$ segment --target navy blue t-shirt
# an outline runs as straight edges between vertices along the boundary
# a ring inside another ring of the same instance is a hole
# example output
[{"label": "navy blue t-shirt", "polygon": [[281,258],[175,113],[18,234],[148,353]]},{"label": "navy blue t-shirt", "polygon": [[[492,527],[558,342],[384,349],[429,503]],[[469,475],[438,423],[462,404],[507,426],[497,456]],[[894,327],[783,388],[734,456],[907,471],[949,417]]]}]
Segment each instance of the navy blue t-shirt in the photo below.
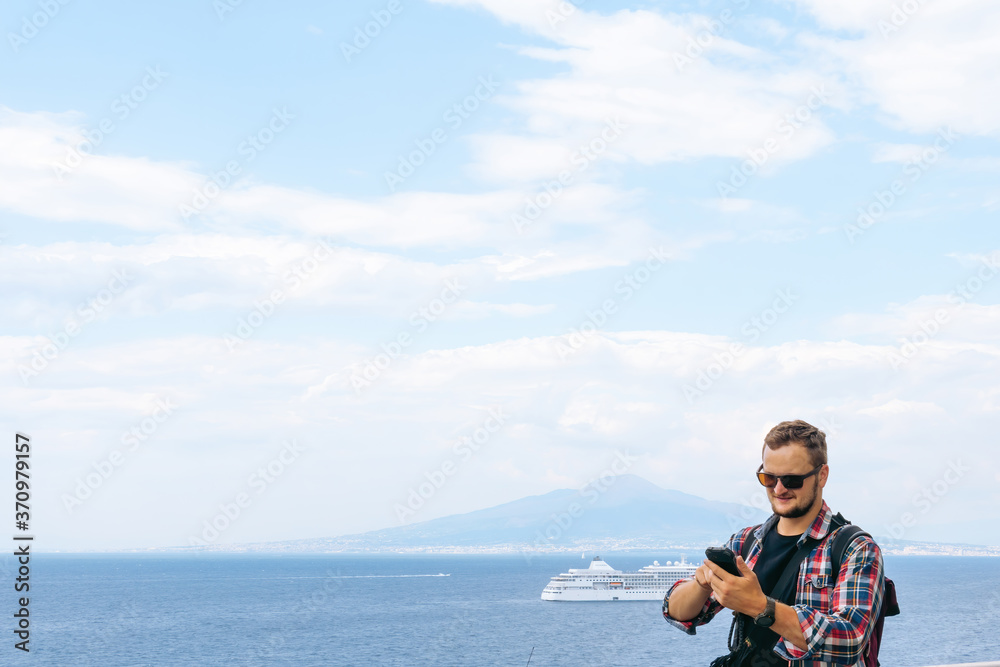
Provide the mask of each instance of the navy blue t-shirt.
[{"label": "navy blue t-shirt", "polygon": [[771,593],[788,563],[797,551],[797,542],[802,534],[787,536],[780,535],[775,525],[765,536],[761,552],[755,564],[754,572],[757,577],[763,591],[767,596]]},{"label": "navy blue t-shirt", "polygon": [[[753,570],[758,579],[762,590],[766,595],[770,594],[797,550],[797,543],[802,534],[787,536],[780,535],[775,525],[765,536],[761,551]],[[781,659],[769,648],[763,648],[743,664],[755,667],[769,665],[788,665],[787,661]],[[760,633],[766,647],[772,647],[777,641],[779,635],[768,629]]]}]

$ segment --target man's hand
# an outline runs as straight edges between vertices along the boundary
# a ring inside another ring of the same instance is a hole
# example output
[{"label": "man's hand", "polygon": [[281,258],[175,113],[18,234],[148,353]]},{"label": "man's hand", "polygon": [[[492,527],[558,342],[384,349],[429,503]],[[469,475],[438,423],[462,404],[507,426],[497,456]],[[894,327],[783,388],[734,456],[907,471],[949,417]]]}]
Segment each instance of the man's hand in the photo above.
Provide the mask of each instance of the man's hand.
[{"label": "man's hand", "polygon": [[737,556],[736,563],[742,576],[737,576],[730,574],[711,561],[705,560],[703,565],[698,568],[695,577],[699,584],[703,585],[699,577],[703,567],[708,569],[707,583],[711,586],[717,601],[725,607],[735,611],[743,613],[751,617],[755,617],[766,609],[766,598],[754,573],[746,564],[741,556]]},{"label": "man's hand", "polygon": [[[694,575],[695,582],[708,592],[712,592],[713,589],[710,583],[712,572],[705,564],[698,567]],[[708,563],[707,559],[704,563]]]}]

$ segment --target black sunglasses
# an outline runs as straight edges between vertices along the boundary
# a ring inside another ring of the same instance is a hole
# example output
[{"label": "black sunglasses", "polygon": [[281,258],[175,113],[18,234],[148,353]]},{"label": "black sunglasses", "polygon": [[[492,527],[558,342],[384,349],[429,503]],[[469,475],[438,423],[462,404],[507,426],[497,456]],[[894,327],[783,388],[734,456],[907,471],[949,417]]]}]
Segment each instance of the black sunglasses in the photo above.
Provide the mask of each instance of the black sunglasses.
[{"label": "black sunglasses", "polygon": [[774,489],[779,479],[784,487],[788,489],[797,489],[802,487],[805,479],[818,473],[822,468],[824,464],[822,464],[806,474],[798,475],[794,474],[784,475],[775,475],[763,472],[763,465],[762,463],[756,474],[759,481],[763,486]]}]

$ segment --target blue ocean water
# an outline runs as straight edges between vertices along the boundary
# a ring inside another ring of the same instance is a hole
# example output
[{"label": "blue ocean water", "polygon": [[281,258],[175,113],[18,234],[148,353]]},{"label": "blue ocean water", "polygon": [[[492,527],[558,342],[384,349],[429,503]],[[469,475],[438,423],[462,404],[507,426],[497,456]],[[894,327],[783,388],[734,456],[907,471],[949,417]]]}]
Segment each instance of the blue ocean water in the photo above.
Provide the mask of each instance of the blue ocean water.
[{"label": "blue ocean water", "polygon": [[[662,621],[659,602],[544,603],[538,596],[552,574],[587,565],[579,556],[305,555],[281,556],[239,555],[38,555],[32,557],[30,602],[31,624],[30,655],[14,649],[13,618],[18,594],[5,583],[0,605],[6,619],[0,656],[1,665],[115,666],[168,665],[527,665],[538,667],[595,665],[701,667],[725,651],[729,617],[723,614],[691,638]],[[887,570],[897,584],[902,615],[887,620],[881,663],[887,667],[919,667],[1000,658],[1000,558],[887,557]],[[601,554],[617,569],[636,569],[653,561],[678,560],[678,553],[641,554]]]}]

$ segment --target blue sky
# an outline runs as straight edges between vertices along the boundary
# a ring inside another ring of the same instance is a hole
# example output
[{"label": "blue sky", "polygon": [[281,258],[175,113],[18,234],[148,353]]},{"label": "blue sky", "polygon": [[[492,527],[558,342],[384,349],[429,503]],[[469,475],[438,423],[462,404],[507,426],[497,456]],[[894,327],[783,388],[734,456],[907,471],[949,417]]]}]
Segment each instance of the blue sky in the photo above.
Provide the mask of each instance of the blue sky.
[{"label": "blue sky", "polygon": [[[0,231],[4,422],[38,440],[37,531],[54,550],[184,545],[242,492],[254,500],[215,540],[220,543],[326,536],[399,525],[397,507],[454,453],[455,441],[479,429],[493,409],[510,416],[488,441],[425,499],[414,521],[473,510],[536,493],[585,484],[626,449],[639,458],[635,472],[662,486],[720,500],[752,502],[761,437],[777,421],[802,417],[829,430],[832,504],[875,534],[887,534],[909,512],[904,538],[998,544],[999,472],[990,440],[1000,403],[997,381],[998,131],[996,8],[983,0],[939,4],[817,0],[651,3],[448,0],[285,5],[249,0],[236,5],[200,1],[145,8],[128,3],[10,3],[0,18],[5,40],[0,59]],[[263,488],[249,479],[277,458],[290,438],[305,449]],[[402,336],[408,341],[390,359],[377,357]],[[151,430],[131,451],[127,432]]]}]

